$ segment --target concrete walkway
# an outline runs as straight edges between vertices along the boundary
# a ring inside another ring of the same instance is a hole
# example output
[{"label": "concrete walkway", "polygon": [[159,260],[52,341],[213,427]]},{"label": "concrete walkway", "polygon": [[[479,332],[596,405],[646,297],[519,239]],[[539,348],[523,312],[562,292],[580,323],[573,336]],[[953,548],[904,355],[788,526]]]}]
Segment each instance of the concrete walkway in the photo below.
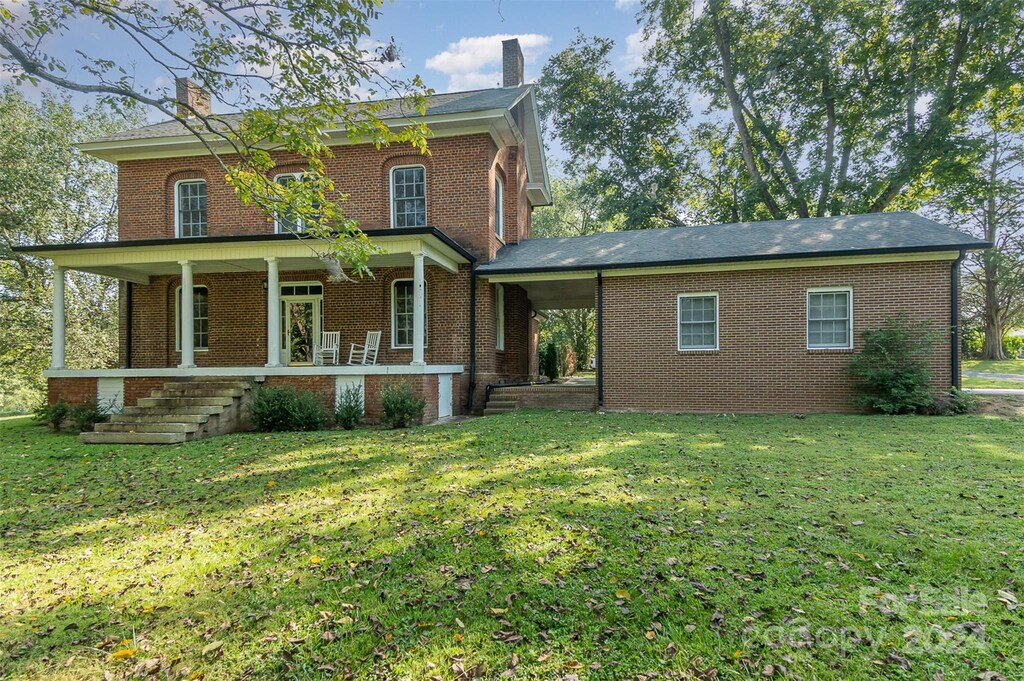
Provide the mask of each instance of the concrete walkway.
[{"label": "concrete walkway", "polygon": [[1024,397],[1024,388],[1018,389],[994,388],[965,388],[964,391],[976,395],[992,395],[1017,396]]},{"label": "concrete walkway", "polygon": [[970,371],[964,371],[963,375],[968,377],[977,378],[1001,380],[1020,382],[1024,385],[1024,375],[1019,374],[997,373]]}]

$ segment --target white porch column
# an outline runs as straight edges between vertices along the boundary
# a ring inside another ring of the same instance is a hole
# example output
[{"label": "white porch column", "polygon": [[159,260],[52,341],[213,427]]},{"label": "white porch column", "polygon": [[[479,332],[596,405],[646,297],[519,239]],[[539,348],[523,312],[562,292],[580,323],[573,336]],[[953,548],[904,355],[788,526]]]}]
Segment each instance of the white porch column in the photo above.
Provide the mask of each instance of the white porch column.
[{"label": "white porch column", "polygon": [[424,355],[425,304],[424,257],[422,252],[413,253],[414,260],[413,283],[413,333],[412,360],[411,365],[425,365]]},{"label": "white porch column", "polygon": [[191,368],[195,366],[194,355],[194,300],[193,277],[193,262],[187,261],[179,261],[182,271],[181,276],[180,299],[179,303],[180,311],[180,321],[181,327],[180,331],[181,361],[178,368]]},{"label": "white porch column", "polygon": [[276,257],[265,257],[267,264],[267,361],[266,366],[271,367],[281,366],[280,292],[279,277],[279,265]]},{"label": "white porch column", "polygon": [[52,346],[51,369],[65,369],[65,350],[66,346],[65,335],[66,326],[65,317],[65,268],[57,265],[54,269],[53,284],[52,315]]}]

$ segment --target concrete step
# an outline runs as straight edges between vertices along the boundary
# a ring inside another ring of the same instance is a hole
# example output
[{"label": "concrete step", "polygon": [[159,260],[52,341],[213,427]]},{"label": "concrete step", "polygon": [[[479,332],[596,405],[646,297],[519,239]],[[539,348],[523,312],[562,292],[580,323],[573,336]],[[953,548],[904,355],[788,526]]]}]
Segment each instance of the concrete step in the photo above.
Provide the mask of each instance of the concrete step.
[{"label": "concrete step", "polygon": [[505,407],[516,408],[518,405],[518,400],[505,398],[507,399],[490,399],[487,403],[487,407],[499,407],[497,408]]},{"label": "concrete step", "polygon": [[194,433],[202,429],[202,424],[197,423],[169,422],[162,422],[158,423],[100,423],[95,426],[95,432],[112,433]]},{"label": "concrete step", "polygon": [[157,409],[150,408],[139,414],[131,414],[125,413],[111,415],[109,422],[114,423],[132,424],[141,423],[206,423],[210,418],[210,414],[188,414],[175,411],[168,413],[154,413]]},{"label": "concrete step", "polygon": [[158,389],[152,391],[150,397],[156,398],[163,397],[240,397],[244,394],[244,390],[239,388],[212,388],[200,385],[196,385],[183,389]]},{"label": "concrete step", "polygon": [[205,389],[232,389],[245,390],[253,388],[253,384],[247,381],[223,380],[198,380],[194,381],[179,381],[164,383],[163,390],[182,391],[196,388]]},{"label": "concrete step", "polygon": [[483,415],[492,415],[512,413],[516,410],[513,408],[499,407],[501,408],[486,407],[483,411]]},{"label": "concrete step", "polygon": [[193,407],[200,407],[204,406],[215,407],[226,407],[231,405],[234,399],[233,397],[150,397],[138,399],[137,405],[141,407],[150,407],[181,408],[186,410]]},{"label": "concrete step", "polygon": [[207,416],[216,415],[222,413],[225,407],[222,405],[214,406],[195,405],[187,407],[153,407],[133,406],[125,407],[121,414],[131,416],[166,415],[203,415]]},{"label": "concrete step", "polygon": [[189,439],[189,433],[169,433],[165,432],[159,433],[119,432],[84,432],[79,436],[82,442],[88,444],[167,444],[182,443]]}]

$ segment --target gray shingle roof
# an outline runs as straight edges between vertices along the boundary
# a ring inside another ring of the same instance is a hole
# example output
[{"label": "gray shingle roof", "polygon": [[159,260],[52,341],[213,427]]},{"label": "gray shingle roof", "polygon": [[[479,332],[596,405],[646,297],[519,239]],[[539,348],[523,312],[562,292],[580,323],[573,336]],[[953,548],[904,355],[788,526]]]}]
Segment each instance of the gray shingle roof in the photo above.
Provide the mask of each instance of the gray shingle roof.
[{"label": "gray shingle roof", "polygon": [[860,215],[611,232],[576,237],[531,239],[501,248],[495,260],[478,268],[480,274],[606,269],[789,258],[986,248],[987,243],[910,212],[893,212]]},{"label": "gray shingle roof", "polygon": [[[496,88],[462,92],[435,94],[427,99],[426,115],[430,116],[466,113],[496,109],[510,108],[533,85],[524,85],[519,87]],[[86,144],[102,142],[129,141],[191,135],[179,121],[167,121],[88,140]],[[384,107],[377,115],[384,120],[390,119],[419,116],[416,112],[404,107],[399,99],[382,100]],[[222,116],[228,122],[237,122],[242,115],[235,113]]]}]

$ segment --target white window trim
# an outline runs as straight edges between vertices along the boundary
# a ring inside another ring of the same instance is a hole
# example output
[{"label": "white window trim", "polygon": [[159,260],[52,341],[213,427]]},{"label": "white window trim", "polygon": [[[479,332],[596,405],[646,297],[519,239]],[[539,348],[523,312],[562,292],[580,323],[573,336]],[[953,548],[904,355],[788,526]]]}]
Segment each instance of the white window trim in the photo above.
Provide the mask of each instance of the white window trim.
[{"label": "white window trim", "polygon": [[427,207],[426,203],[427,193],[427,175],[425,166],[421,164],[412,164],[408,165],[400,165],[394,166],[389,169],[389,192],[390,218],[390,224],[392,229],[396,228],[395,196],[394,195],[394,179],[395,171],[402,169],[419,168],[423,169],[424,185],[424,225],[430,224],[427,218]]},{"label": "white window trim", "polygon": [[495,173],[495,211],[494,215],[495,221],[495,236],[504,243],[504,212],[503,208],[504,190],[504,183],[499,174]]},{"label": "white window trim", "polygon": [[[393,280],[391,284],[391,304],[390,315],[391,337],[391,349],[396,350],[412,350],[412,344],[402,345],[397,345],[396,300],[397,284],[401,282],[414,282],[413,278],[406,277]],[[428,328],[429,316],[427,312],[428,308],[428,292],[426,282],[424,282],[424,349],[428,348],[428,341],[429,337]]]},{"label": "white window trim", "polygon": [[[174,293],[175,303],[174,331],[175,333],[175,352],[181,353],[181,286],[177,286]],[[192,290],[202,289],[207,292],[207,308],[209,303],[209,287],[205,285],[194,285]],[[206,347],[202,347],[194,346],[193,352],[209,352],[209,343]],[[207,319],[208,329],[207,334],[209,337],[209,311],[208,309]]]},{"label": "white window trim", "polygon": [[[173,188],[173,198],[174,226],[175,238],[194,238],[192,237],[182,237],[181,232],[178,189],[181,184],[202,182],[207,185],[207,199],[209,202],[209,196],[208,194],[209,188],[208,184],[204,178],[191,178],[187,179],[182,179],[175,182]],[[207,203],[207,235],[209,232],[209,203]]]},{"label": "white window trim", "polygon": [[[853,331],[854,321],[854,305],[853,288],[849,286],[836,286],[832,287],[820,287],[807,289],[805,301],[805,338],[807,351],[852,350],[854,341]],[[817,293],[847,293],[849,297],[847,333],[848,342],[844,345],[819,345],[811,346],[810,341],[810,296]]]},{"label": "white window trim", "polygon": [[[289,172],[277,174],[273,178],[274,183],[278,183],[279,178],[288,177],[296,178],[300,180],[307,173],[301,172]],[[274,230],[275,234],[288,233],[286,232],[282,232],[281,225],[277,216],[274,217]],[[298,232],[302,232],[306,229],[305,220],[299,219],[296,226]]]},{"label": "white window trim", "polygon": [[[677,336],[677,351],[682,352],[715,352],[719,350],[719,335],[720,325],[719,302],[719,296],[718,292],[698,292],[692,293],[677,294],[677,322],[676,326]],[[683,346],[682,339],[681,301],[685,298],[705,298],[712,297],[715,302],[715,341],[713,347],[697,347]]]},{"label": "white window trim", "polygon": [[496,334],[496,351],[505,351],[505,292],[503,284],[495,284],[495,291]]},{"label": "white window trim", "polygon": [[[279,322],[281,333],[280,351],[285,365],[290,365],[285,356],[288,349],[286,338],[289,331],[286,327],[286,316],[283,311],[287,301],[313,301],[319,309],[318,324],[321,337],[325,326],[325,310],[324,299],[326,287],[323,281],[317,280],[300,280],[296,281],[279,281],[278,292],[279,307],[282,308],[279,312],[281,318]],[[281,292],[286,287],[295,287],[298,286],[321,286],[321,294],[308,294],[286,295]],[[319,338],[315,335],[314,343],[319,342]]]}]

